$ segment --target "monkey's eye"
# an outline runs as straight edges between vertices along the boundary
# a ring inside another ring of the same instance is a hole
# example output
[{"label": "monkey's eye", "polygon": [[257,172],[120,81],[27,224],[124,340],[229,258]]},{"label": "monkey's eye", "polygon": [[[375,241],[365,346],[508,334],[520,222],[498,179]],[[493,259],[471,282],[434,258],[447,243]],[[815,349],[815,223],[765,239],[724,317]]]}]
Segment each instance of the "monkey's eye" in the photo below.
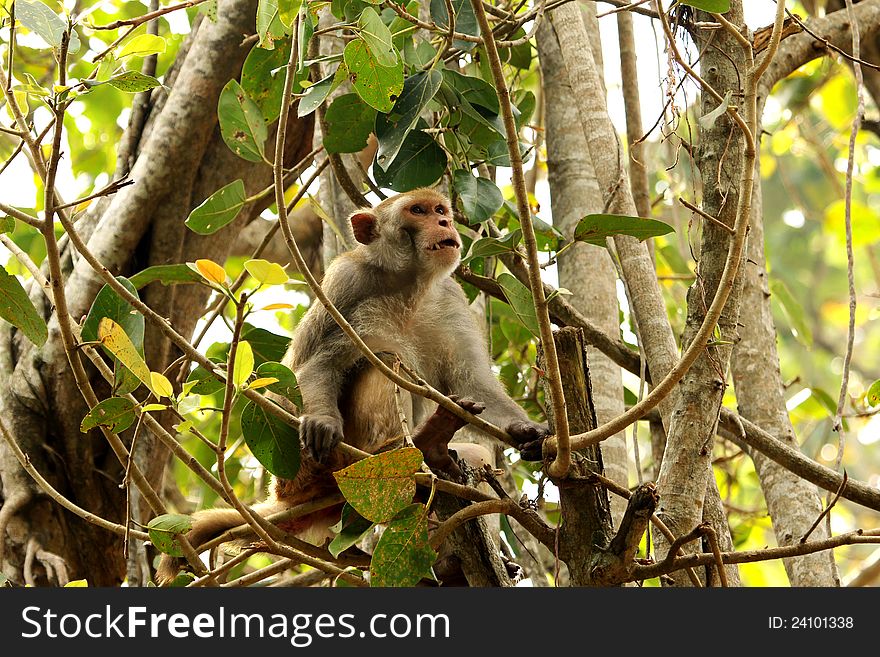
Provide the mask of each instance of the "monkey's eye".
[{"label": "monkey's eye", "polygon": [[418,215],[425,214],[425,212],[424,208],[420,205],[415,205],[410,208],[410,213]]},{"label": "monkey's eye", "polygon": [[435,208],[435,212],[442,215],[446,213],[446,210],[444,206],[440,205]]}]

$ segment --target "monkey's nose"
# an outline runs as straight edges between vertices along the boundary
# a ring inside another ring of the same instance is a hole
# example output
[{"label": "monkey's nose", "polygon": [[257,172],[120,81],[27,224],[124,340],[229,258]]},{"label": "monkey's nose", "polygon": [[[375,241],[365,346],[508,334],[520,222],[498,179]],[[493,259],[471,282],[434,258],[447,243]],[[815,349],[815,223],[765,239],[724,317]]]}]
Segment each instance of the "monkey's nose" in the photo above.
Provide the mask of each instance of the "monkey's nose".
[{"label": "monkey's nose", "polygon": [[438,221],[438,225],[445,228],[450,226],[450,222],[448,219],[444,218],[440,218]]}]

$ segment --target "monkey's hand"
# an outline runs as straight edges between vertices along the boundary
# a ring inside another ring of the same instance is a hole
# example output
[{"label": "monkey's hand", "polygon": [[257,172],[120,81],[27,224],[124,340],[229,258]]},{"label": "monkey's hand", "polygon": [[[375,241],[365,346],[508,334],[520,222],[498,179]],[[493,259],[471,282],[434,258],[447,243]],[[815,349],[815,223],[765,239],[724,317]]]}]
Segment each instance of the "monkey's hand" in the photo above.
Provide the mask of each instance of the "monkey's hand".
[{"label": "monkey's hand", "polygon": [[337,417],[318,415],[302,415],[300,419],[300,435],[307,453],[317,462],[324,463],[335,448],[343,439],[342,423]]},{"label": "monkey's hand", "polygon": [[549,428],[545,425],[536,423],[529,421],[515,421],[507,426],[506,430],[510,435],[519,445],[520,455],[523,460],[530,461],[542,461],[542,449],[544,440],[550,433]]},{"label": "monkey's hand", "polygon": [[[468,423],[444,408],[439,406],[436,410],[414,433],[412,437],[413,443],[423,454],[425,462],[430,468],[440,470],[458,477],[462,476],[461,470],[449,453],[449,443],[456,431]],[[469,412],[476,415],[485,410],[485,405],[468,398],[461,399],[454,395],[450,395],[450,399]]]}]

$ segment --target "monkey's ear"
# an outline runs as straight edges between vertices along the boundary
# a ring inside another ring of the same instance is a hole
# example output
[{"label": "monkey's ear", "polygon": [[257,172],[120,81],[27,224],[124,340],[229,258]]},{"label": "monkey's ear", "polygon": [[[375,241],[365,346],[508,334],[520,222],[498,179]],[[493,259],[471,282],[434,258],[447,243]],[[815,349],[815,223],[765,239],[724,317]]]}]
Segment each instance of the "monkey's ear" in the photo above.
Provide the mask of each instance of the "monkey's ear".
[{"label": "monkey's ear", "polygon": [[365,244],[369,244],[375,240],[378,236],[377,223],[377,218],[373,212],[369,211],[359,211],[351,215],[350,220],[356,240],[360,243]]}]

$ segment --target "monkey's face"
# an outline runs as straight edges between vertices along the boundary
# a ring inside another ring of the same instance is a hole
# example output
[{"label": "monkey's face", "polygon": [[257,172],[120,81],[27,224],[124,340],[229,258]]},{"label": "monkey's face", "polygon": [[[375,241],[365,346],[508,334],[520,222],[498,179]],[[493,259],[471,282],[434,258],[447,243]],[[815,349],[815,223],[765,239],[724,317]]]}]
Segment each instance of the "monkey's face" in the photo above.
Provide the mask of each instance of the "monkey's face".
[{"label": "monkey's face", "polygon": [[423,193],[408,198],[401,208],[404,230],[410,234],[416,252],[414,257],[429,268],[448,272],[456,267],[460,259],[461,241],[453,221],[451,208],[445,197],[435,193]]}]

